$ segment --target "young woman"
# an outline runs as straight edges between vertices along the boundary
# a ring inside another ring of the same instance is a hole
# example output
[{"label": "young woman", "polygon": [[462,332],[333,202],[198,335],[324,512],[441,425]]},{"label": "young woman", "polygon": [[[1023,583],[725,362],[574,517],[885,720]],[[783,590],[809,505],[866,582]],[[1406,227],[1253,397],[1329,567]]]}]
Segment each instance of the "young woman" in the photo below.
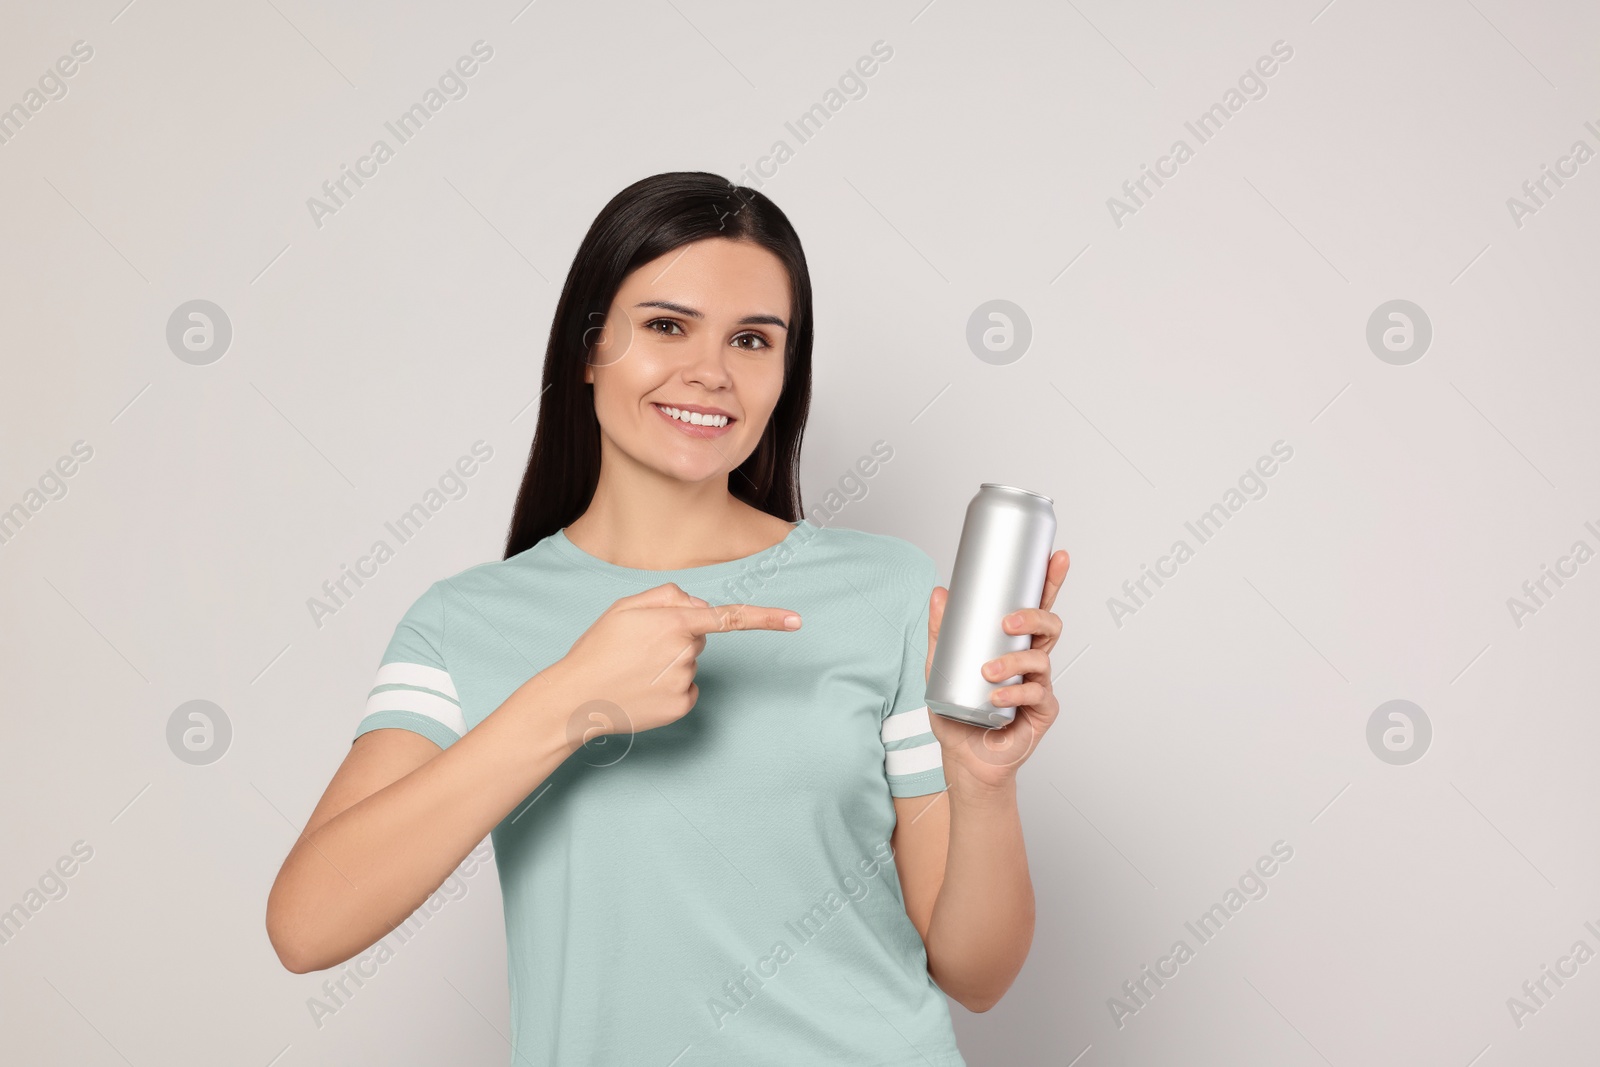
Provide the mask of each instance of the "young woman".
[{"label": "young woman", "polygon": [[704,173],[665,173],[617,194],[590,227],[567,278],[548,341],[538,422],[504,557],[432,584],[403,617],[383,657],[351,749],[282,867],[267,904],[267,931],[283,964],[296,974],[335,966],[375,944],[435,891],[485,835],[492,835],[507,924],[513,1062],[563,1065],[961,1065],[944,993],[979,1013],[997,1002],[1019,971],[1032,939],[1034,907],[1017,806],[1015,773],[1058,714],[1049,667],[1061,620],[1049,610],[1068,569],[1065,551],[1052,555],[1040,605],[1003,620],[1006,633],[1033,635],[1032,648],[994,660],[989,678],[1024,677],[995,693],[994,703],[1018,708],[1013,726],[993,732],[927,714],[923,687],[946,596],[931,557],[905,540],[819,524],[803,517],[796,471],[810,394],[811,288],[801,245],[786,216],[764,195]]}]

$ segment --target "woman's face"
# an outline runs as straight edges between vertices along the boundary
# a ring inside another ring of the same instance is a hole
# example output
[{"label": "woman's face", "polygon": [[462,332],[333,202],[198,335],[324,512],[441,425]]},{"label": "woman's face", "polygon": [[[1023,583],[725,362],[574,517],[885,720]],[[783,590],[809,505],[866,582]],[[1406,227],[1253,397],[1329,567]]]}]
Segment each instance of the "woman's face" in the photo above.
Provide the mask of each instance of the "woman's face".
[{"label": "woman's face", "polygon": [[639,464],[683,481],[698,482],[730,473],[755,450],[784,384],[784,356],[791,311],[787,270],[775,255],[752,242],[710,237],[684,245],[636,269],[625,278],[610,307],[603,330],[590,330],[591,351],[584,381],[594,384],[594,405],[603,436]]}]

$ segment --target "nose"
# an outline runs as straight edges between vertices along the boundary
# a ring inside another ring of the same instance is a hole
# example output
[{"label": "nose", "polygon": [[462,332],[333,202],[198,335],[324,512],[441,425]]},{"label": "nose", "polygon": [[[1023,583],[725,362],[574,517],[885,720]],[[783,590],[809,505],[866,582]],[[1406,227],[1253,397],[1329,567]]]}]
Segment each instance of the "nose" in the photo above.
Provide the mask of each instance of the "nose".
[{"label": "nose", "polygon": [[724,388],[731,384],[727,361],[727,347],[716,335],[706,333],[697,345],[684,346],[685,360],[681,372],[686,383],[699,385],[709,390]]}]

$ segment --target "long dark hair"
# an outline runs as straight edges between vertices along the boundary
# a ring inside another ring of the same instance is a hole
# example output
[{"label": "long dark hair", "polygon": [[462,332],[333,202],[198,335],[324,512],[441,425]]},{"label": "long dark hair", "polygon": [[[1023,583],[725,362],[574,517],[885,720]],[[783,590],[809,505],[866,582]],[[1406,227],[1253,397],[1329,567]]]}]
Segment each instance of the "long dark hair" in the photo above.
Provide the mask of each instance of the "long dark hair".
[{"label": "long dark hair", "polygon": [[809,275],[800,240],[784,213],[765,195],[706,172],[668,172],[638,180],[614,196],[596,216],[575,255],[554,314],[546,350],[535,434],[508,532],[504,559],[520,553],[572,522],[587,509],[597,485],[601,460],[600,433],[591,386],[582,378],[590,348],[626,275],[640,266],[692,241],[716,237],[751,241],[774,253],[786,267],[792,292],[783,389],[756,449],[730,476],[730,492],[744,502],[793,523],[802,517],[798,464],[811,391],[812,305]]}]

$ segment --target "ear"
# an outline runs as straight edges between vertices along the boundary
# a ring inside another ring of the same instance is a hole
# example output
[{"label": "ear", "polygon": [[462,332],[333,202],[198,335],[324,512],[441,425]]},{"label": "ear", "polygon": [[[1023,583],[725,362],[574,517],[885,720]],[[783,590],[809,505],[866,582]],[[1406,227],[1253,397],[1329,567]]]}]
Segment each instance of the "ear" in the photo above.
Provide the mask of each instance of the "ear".
[{"label": "ear", "polygon": [[593,384],[593,365],[586,360],[585,361],[584,380],[586,384]]}]

